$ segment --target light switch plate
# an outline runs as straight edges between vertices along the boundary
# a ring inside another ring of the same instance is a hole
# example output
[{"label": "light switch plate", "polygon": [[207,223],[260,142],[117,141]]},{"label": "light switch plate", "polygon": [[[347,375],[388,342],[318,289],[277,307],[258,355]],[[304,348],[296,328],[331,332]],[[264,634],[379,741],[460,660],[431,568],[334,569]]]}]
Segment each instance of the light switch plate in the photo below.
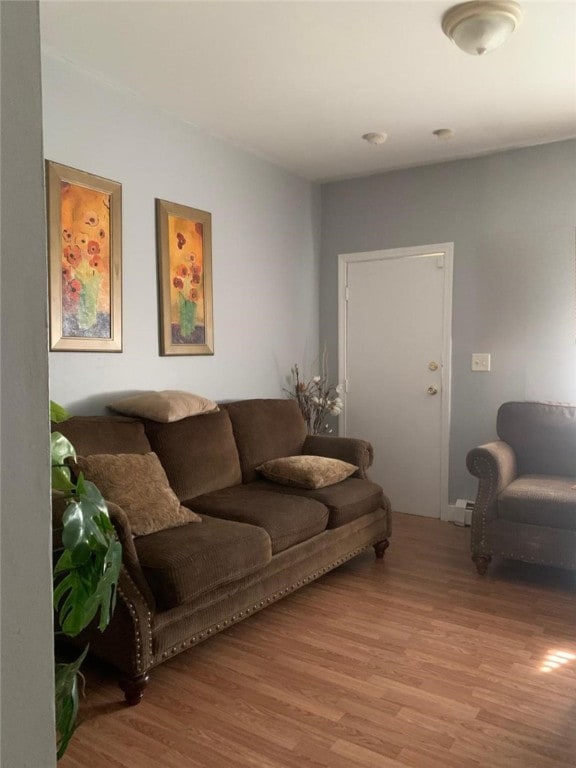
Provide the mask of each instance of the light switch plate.
[{"label": "light switch plate", "polygon": [[491,367],[491,357],[489,353],[473,353],[471,367],[472,371],[481,371],[486,372],[490,371]]}]

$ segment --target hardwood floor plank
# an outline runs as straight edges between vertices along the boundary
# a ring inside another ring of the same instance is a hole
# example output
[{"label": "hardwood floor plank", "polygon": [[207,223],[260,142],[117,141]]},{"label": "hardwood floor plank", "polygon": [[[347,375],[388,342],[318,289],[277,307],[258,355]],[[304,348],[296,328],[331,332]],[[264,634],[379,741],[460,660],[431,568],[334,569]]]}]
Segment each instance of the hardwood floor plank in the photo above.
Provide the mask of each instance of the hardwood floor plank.
[{"label": "hardwood floor plank", "polygon": [[403,764],[395,759],[381,754],[361,745],[354,744],[347,741],[336,740],[330,748],[330,751],[338,756],[347,758],[353,765],[365,768],[401,768]]},{"label": "hardwood floor plank", "polygon": [[483,766],[493,765],[490,763],[482,763],[477,760],[449,754],[444,751],[440,752],[433,746],[419,747],[408,747],[403,750],[400,757],[403,766],[409,766],[412,768],[480,768]]},{"label": "hardwood floor plank", "polygon": [[154,670],[143,702],[135,708],[124,708],[113,671],[92,661],[87,667],[88,693],[80,708],[83,721],[58,768],[576,768],[576,578],[569,572],[506,561],[494,562],[484,578],[478,577],[469,556],[469,531],[435,520],[396,514],[392,544],[383,562],[365,553],[271,607]]}]

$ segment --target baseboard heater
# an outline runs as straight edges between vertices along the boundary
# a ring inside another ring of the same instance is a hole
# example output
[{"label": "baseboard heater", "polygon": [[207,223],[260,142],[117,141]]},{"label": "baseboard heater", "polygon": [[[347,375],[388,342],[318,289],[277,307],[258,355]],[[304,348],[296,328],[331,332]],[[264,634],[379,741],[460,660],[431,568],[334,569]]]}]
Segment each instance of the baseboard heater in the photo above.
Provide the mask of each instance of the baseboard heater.
[{"label": "baseboard heater", "polygon": [[471,523],[471,517],[474,506],[474,502],[466,499],[457,499],[451,510],[451,519],[455,524],[463,526],[469,526]]}]

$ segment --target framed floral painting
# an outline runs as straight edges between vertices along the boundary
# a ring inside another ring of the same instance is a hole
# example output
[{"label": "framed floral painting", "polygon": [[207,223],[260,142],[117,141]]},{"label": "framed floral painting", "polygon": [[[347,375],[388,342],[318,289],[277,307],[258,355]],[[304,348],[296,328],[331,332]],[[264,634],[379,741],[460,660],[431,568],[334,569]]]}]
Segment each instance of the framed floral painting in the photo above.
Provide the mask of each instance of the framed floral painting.
[{"label": "framed floral painting", "polygon": [[157,244],[160,309],[160,355],[214,355],[212,300],[212,254],[211,213],[157,199],[156,204]]},{"label": "framed floral painting", "polygon": [[47,160],[49,263],[50,305],[50,329],[51,351],[122,351],[121,272],[121,187],[119,183],[59,164]]}]

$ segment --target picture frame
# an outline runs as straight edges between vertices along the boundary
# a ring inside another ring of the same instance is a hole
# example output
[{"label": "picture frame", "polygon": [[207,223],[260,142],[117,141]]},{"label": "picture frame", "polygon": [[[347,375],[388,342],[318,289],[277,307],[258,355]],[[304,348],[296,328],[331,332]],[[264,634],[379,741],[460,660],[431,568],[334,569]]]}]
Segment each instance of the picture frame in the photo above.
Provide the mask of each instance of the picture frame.
[{"label": "picture frame", "polygon": [[158,267],[160,345],[160,356],[183,355],[214,355],[214,345],[212,279],[212,218],[209,212],[156,198],[157,259]]},{"label": "picture frame", "polygon": [[120,183],[51,161],[46,161],[48,221],[48,238],[50,313],[50,350],[55,351],[100,352],[122,352],[122,188]]}]

